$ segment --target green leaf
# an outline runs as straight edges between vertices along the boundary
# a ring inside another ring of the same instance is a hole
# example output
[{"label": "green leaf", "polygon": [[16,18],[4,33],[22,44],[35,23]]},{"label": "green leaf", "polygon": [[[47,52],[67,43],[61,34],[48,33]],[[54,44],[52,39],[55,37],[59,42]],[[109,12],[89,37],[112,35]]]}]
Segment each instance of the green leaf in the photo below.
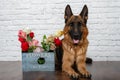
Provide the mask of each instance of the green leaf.
[{"label": "green leaf", "polygon": [[33,50],[34,49],[30,48],[28,50],[29,53],[33,52]]},{"label": "green leaf", "polygon": [[50,45],[46,45],[46,51],[49,51],[50,49]]},{"label": "green leaf", "polygon": [[46,41],[45,41],[47,38],[45,34],[43,37],[43,41],[41,43],[42,47],[45,51],[49,51],[50,49],[50,44],[46,44]]},{"label": "green leaf", "polygon": [[28,35],[27,36],[27,41],[32,41],[31,37]]},{"label": "green leaf", "polygon": [[33,52],[34,49],[35,51],[36,47],[37,46],[32,46],[30,47],[29,47],[28,51],[29,53]]},{"label": "green leaf", "polygon": [[46,34],[45,36],[44,34],[43,39],[47,39]]}]

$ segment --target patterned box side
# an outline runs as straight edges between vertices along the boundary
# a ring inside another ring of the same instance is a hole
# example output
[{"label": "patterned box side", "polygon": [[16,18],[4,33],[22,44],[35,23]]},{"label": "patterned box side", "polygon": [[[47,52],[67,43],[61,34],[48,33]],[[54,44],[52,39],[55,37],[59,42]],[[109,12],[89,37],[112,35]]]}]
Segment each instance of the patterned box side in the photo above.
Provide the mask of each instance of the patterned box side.
[{"label": "patterned box side", "polygon": [[[29,71],[54,71],[55,70],[55,66],[54,53],[52,52],[44,52],[40,53],[22,53],[22,67],[24,72]],[[38,64],[37,60],[38,60],[39,57],[44,57],[45,59],[45,63],[43,64]]]}]

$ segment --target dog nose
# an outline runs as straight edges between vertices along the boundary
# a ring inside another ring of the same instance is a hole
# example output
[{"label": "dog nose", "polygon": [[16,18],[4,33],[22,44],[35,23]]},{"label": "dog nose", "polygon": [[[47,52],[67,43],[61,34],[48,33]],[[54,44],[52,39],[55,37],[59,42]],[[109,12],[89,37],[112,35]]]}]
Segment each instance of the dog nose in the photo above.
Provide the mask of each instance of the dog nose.
[{"label": "dog nose", "polygon": [[78,39],[79,35],[80,34],[74,34],[74,39]]}]

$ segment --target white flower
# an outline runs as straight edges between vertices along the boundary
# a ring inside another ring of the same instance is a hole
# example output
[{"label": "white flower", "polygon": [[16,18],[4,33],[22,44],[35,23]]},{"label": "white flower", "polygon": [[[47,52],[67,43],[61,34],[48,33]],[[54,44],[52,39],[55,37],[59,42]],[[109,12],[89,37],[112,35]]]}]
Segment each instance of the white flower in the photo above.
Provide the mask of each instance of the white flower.
[{"label": "white flower", "polygon": [[28,34],[31,32],[31,29],[28,27],[27,27],[23,29],[24,33],[25,31],[27,35]]}]

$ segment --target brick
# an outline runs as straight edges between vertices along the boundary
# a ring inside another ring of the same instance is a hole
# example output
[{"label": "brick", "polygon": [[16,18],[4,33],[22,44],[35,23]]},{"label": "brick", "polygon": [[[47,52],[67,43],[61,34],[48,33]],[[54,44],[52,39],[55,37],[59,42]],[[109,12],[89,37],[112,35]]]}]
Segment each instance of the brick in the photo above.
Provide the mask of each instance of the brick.
[{"label": "brick", "polygon": [[0,61],[20,61],[21,59],[21,53],[20,42],[16,39],[18,39],[17,33],[18,35],[18,30],[22,29],[25,27],[30,27],[35,34],[35,39],[42,40],[43,35],[46,34],[47,36],[51,34],[54,34],[54,32],[60,29],[61,31],[64,27],[64,11],[66,4],[70,4],[74,14],[79,14],[85,4],[87,4],[89,10],[88,23],[89,34],[88,38],[90,43],[88,49],[87,56],[91,57],[94,61],[120,61],[120,53],[119,55],[120,49],[120,4],[120,0],[92,0],[94,1],[86,0],[38,0],[0,0],[0,42],[2,43],[0,47]]}]

